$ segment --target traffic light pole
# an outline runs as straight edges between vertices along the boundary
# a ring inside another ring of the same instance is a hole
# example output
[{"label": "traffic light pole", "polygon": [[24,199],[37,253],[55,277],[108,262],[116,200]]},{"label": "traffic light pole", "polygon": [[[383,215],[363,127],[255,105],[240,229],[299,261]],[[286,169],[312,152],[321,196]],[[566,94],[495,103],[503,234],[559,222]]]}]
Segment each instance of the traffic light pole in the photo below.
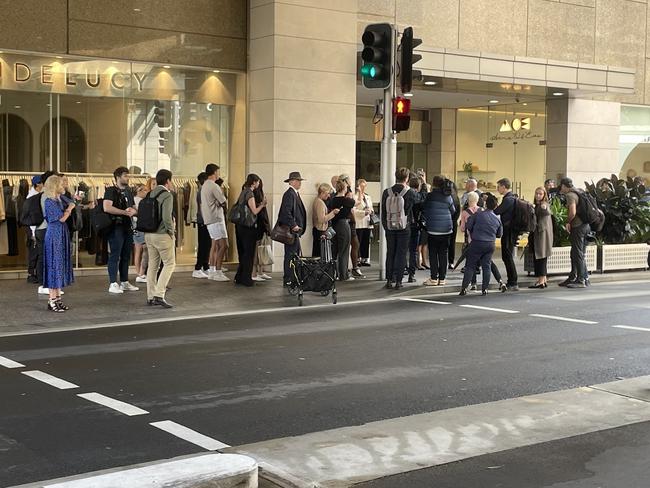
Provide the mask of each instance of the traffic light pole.
[{"label": "traffic light pole", "polygon": [[[396,169],[397,151],[397,143],[396,136],[392,126],[393,119],[392,112],[392,101],[395,94],[396,79],[395,72],[395,63],[397,48],[397,36],[396,29],[392,28],[393,63],[391,70],[391,82],[389,86],[384,89],[383,113],[383,135],[381,147],[381,168],[380,183],[381,191],[392,186]],[[387,280],[386,269],[387,241],[385,233],[380,228],[380,254],[379,258],[380,272],[380,280]],[[382,206],[380,207],[382,214],[385,210]]]}]

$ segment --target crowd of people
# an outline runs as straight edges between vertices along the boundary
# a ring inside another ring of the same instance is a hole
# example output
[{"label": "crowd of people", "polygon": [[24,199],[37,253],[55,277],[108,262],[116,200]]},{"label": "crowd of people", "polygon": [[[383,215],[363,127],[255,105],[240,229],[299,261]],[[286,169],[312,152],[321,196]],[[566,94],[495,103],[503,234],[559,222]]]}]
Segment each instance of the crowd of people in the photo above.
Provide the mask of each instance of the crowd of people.
[{"label": "crowd of people", "polygon": [[[365,180],[359,178],[354,186],[350,177],[344,174],[333,176],[330,183],[319,183],[311,211],[312,257],[320,257],[322,242],[329,241],[339,281],[351,281],[365,277],[362,268],[370,266],[371,239],[381,225],[386,241],[385,288],[399,290],[405,281],[415,283],[416,270],[429,270],[429,276],[422,284],[428,287],[445,286],[448,272],[464,262],[461,296],[478,289],[477,277],[482,275],[480,291],[486,295],[493,275],[501,292],[519,290],[515,254],[522,232],[517,223],[520,201],[507,177],[497,181],[497,189],[501,202],[493,193],[479,191],[477,179],[469,178],[460,198],[454,182],[442,176],[434,176],[429,184],[424,170],[412,171],[400,167],[395,174],[395,184],[382,192],[379,213],[374,208]],[[109,294],[139,291],[137,284],[146,284],[148,305],[172,308],[165,296],[176,263],[172,172],[162,169],[146,184],[130,188],[128,168],[120,167],[114,171],[114,185],[106,189],[100,210],[109,220],[104,232],[109,245],[108,270]],[[258,251],[269,246],[273,228],[261,177],[249,173],[234,206],[229,210],[218,165],[210,163],[197,177],[197,252],[193,278],[229,282],[224,265],[228,250],[228,222],[233,222],[239,261],[233,284],[249,287],[272,278],[266,271],[267,260]],[[29,256],[30,280],[40,282],[39,292],[49,294],[48,309],[59,314],[68,310],[62,299],[63,289],[74,281],[71,253],[71,220],[80,198],[68,192],[65,175],[48,172],[33,178],[28,203],[32,198],[42,213],[42,222],[30,228],[33,241]],[[534,191],[534,230],[528,234],[528,246],[533,257],[536,282],[529,288],[542,289],[548,286],[547,261],[552,252],[554,224],[550,200],[560,197],[569,209],[566,229],[570,234],[572,272],[560,286],[583,288],[590,285],[585,256],[587,237],[591,229],[585,217],[582,191],[576,189],[569,178],[563,178],[556,189],[554,180],[548,180]],[[300,193],[304,181],[299,172],[292,172],[285,181],[288,187],[282,198],[275,226],[284,227],[295,238],[284,244],[283,286],[289,286],[292,281],[291,258],[302,254],[301,239],[307,229],[307,212]],[[493,259],[498,238],[506,274],[505,281]],[[462,253],[457,262],[455,255],[458,230],[462,233]],[[136,286],[128,282],[132,254],[136,273]]]}]

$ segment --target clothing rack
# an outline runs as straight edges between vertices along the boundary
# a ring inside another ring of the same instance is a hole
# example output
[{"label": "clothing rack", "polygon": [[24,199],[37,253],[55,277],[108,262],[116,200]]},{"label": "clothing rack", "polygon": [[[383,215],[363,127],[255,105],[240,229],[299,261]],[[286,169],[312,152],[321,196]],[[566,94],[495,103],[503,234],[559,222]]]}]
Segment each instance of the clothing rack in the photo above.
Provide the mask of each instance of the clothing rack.
[{"label": "clothing rack", "polygon": [[[109,186],[114,183],[114,178],[112,174],[104,173],[64,173],[71,185],[76,186],[83,181],[89,183],[93,186],[105,185]],[[12,186],[18,185],[22,179],[31,182],[31,177],[41,175],[41,172],[22,172],[2,171],[0,174],[0,180],[8,180]],[[188,185],[192,187],[197,187],[196,178],[189,176],[173,176],[172,183],[176,186],[183,186]],[[140,174],[138,175],[130,175],[130,179],[142,184],[154,176],[146,174]]]}]

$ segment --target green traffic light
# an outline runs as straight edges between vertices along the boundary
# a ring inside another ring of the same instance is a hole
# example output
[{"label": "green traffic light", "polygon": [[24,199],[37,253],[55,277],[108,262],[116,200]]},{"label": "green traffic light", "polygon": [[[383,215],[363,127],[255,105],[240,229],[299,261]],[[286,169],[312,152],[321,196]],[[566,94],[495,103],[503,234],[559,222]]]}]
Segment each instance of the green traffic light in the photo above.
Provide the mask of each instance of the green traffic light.
[{"label": "green traffic light", "polygon": [[376,65],[369,63],[368,64],[364,64],[361,68],[361,75],[364,77],[371,78],[375,79],[378,75],[378,71],[379,71]]}]

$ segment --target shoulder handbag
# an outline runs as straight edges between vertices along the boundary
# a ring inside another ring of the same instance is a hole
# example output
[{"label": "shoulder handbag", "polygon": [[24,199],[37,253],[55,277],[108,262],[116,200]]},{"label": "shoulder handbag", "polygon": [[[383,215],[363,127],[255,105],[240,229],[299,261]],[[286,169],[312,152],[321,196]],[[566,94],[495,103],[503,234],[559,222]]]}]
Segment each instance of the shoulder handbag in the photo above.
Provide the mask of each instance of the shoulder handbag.
[{"label": "shoulder handbag", "polygon": [[274,264],[272,242],[271,238],[265,234],[262,238],[259,245],[257,247],[257,251],[258,263],[263,266],[269,266]]},{"label": "shoulder handbag", "polygon": [[296,237],[291,231],[288,225],[279,224],[277,221],[271,232],[271,238],[273,241],[280,242],[287,245],[294,245]]},{"label": "shoulder handbag", "polygon": [[228,218],[231,223],[241,225],[245,227],[254,227],[257,221],[257,215],[253,214],[249,207],[247,202],[241,200],[241,196],[236,205],[233,206],[228,213]]}]

